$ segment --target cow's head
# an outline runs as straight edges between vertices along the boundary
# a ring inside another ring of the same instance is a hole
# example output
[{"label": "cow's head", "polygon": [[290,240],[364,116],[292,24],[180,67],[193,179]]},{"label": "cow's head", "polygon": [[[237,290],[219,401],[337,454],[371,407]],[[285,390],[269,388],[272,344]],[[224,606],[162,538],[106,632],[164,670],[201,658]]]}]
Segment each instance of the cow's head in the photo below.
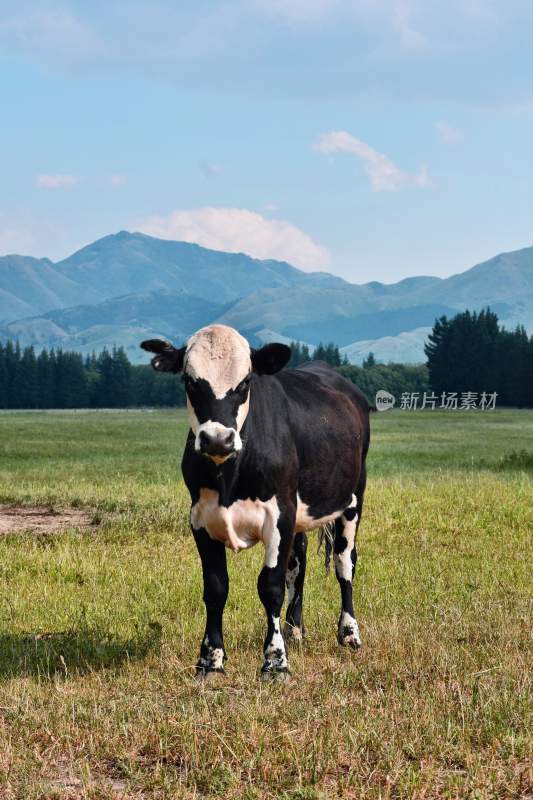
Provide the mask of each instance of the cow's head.
[{"label": "cow's head", "polygon": [[283,344],[270,343],[257,350],[251,349],[248,343],[235,329],[222,325],[211,325],[200,330],[190,338],[186,346],[176,350],[170,343],[160,340],[143,341],[140,347],[156,354],[151,362],[154,369],[178,373],[183,372],[190,424],[195,437],[195,449],[210,458],[216,463],[221,463],[238,453],[242,448],[241,431],[249,410],[251,373],[272,374],[280,370],[288,362],[291,352],[289,347]]}]

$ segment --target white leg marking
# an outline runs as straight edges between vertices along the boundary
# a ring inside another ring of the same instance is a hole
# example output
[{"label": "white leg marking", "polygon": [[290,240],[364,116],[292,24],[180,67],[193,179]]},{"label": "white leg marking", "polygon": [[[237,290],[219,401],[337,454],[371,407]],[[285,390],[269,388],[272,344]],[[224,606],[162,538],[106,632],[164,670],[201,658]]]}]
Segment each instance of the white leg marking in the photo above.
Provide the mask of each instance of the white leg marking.
[{"label": "white leg marking", "polygon": [[197,665],[209,670],[218,670],[223,669],[224,653],[222,648],[214,648],[209,645],[209,636],[205,636],[203,643],[207,652],[207,656],[201,656]]},{"label": "white leg marking", "polygon": [[274,495],[270,500],[263,504],[265,515],[262,532],[262,536],[265,547],[265,558],[264,563],[266,567],[272,568],[277,565],[279,552],[279,547],[281,536],[278,527],[278,522],[280,514],[276,496]]},{"label": "white leg marking", "polygon": [[361,639],[358,624],[355,618],[346,612],[342,610],[339,625],[339,643],[345,646],[349,646],[355,649],[359,648],[361,645]]},{"label": "white leg marking", "polygon": [[263,666],[263,671],[268,671],[275,669],[284,670],[288,668],[288,664],[283,637],[281,633],[279,617],[273,617],[272,619],[274,630],[272,637],[264,650],[265,662]]},{"label": "white leg marking", "polygon": [[357,514],[353,520],[348,520],[343,516],[341,517],[343,524],[343,536],[347,543],[343,551],[339,553],[334,553],[334,561],[337,574],[339,578],[351,581],[353,577],[353,567],[351,555],[354,545],[357,520]]},{"label": "white leg marking", "polygon": [[[349,519],[343,514],[341,518],[343,526],[343,536],[346,541],[346,544],[342,552],[334,554],[335,567],[338,578],[352,582],[353,578],[353,571],[352,552],[354,547],[356,531],[358,519],[358,515],[354,513],[353,519]],[[346,611],[342,610],[339,622],[338,635],[339,643],[344,646],[348,646],[356,649],[361,646],[361,640],[358,625],[356,619]],[[357,500],[356,496],[352,494],[352,503],[349,510],[355,511]]]}]

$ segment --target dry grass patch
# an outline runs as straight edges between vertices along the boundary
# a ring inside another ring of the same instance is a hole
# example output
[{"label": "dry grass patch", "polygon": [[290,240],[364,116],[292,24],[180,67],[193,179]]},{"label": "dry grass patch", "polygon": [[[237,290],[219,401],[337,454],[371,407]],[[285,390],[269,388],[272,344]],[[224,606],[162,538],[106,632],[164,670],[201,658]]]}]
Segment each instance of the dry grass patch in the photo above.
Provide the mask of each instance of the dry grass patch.
[{"label": "dry grass patch", "polygon": [[57,510],[52,507],[45,508],[35,506],[13,505],[0,507],[0,535],[24,533],[45,534],[57,533],[72,528],[87,530],[94,522],[94,514],[81,509],[69,508]]}]

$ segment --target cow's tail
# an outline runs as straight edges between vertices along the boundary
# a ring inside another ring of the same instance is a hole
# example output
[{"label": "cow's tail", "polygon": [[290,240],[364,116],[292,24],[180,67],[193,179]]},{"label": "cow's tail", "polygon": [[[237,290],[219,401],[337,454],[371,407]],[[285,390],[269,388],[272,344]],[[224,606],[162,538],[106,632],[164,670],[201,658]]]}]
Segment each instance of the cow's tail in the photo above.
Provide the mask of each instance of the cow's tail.
[{"label": "cow's tail", "polygon": [[331,555],[333,551],[333,547],[335,528],[335,522],[333,521],[323,524],[319,530],[319,540],[317,553],[319,552],[322,545],[324,543],[325,565],[326,574],[330,574]]}]

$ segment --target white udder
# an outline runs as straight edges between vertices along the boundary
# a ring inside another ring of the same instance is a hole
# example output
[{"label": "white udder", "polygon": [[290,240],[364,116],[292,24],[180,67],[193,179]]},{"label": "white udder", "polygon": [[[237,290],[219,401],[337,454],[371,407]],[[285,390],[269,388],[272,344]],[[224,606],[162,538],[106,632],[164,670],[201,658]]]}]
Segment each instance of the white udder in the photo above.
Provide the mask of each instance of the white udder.
[{"label": "white udder", "polygon": [[201,488],[199,501],[191,507],[191,523],[194,529],[204,528],[211,538],[219,541],[236,552],[253,546],[259,541],[264,541],[266,548],[266,563],[277,557],[279,538],[277,523],[279,516],[279,508],[275,495],[267,501],[246,499],[236,501],[228,507],[219,505],[219,493],[214,490]]}]

